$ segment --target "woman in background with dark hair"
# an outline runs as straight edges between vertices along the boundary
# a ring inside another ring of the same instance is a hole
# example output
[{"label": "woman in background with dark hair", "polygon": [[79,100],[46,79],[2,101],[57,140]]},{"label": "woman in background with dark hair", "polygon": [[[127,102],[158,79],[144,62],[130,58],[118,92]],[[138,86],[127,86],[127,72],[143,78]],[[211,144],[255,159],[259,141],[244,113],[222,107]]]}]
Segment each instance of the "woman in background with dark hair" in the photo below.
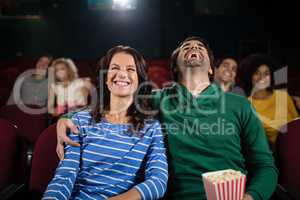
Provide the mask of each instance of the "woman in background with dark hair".
[{"label": "woman in background with dark hair", "polygon": [[263,123],[265,130],[267,136],[271,147],[274,150],[277,137],[279,133],[279,129],[284,125],[290,121],[298,117],[298,114],[295,107],[291,97],[289,95],[285,90],[280,90],[274,89],[274,76],[273,78],[275,64],[273,60],[268,56],[258,54],[254,54],[247,57],[242,61],[241,66],[243,73],[244,88],[246,93],[249,97],[248,98],[255,108],[258,113],[260,118]]},{"label": "woman in background with dark hair", "polygon": [[217,60],[215,64],[214,73],[214,81],[218,83],[219,83],[220,87],[226,92],[229,92],[237,94],[242,96],[246,96],[244,90],[236,85],[235,85],[238,68],[238,64],[237,60],[230,56],[224,56]]},{"label": "woman in background with dark hair", "polygon": [[151,93],[151,86],[142,86],[148,81],[146,69],[146,64],[142,56],[135,50],[129,47],[118,46],[109,50],[105,56],[101,59],[100,65],[97,71],[97,79],[96,86],[99,93],[97,106],[91,110],[84,110],[73,115],[71,120],[78,127],[79,135],[71,134],[69,135],[72,139],[80,144],[80,146],[73,146],[67,145],[65,148],[65,157],[60,163],[53,179],[49,184],[45,193],[43,199],[102,199],[119,200],[158,199],[162,197],[166,191],[168,176],[168,167],[166,159],[163,137],[160,127],[160,123],[151,116],[151,107],[148,99],[142,97]]}]

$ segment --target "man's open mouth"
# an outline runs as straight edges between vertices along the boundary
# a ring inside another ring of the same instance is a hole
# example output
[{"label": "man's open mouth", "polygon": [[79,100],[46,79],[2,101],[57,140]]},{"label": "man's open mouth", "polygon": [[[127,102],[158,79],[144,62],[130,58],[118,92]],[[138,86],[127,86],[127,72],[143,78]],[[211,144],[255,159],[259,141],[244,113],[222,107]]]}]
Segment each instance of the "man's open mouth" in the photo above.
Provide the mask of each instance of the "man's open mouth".
[{"label": "man's open mouth", "polygon": [[184,55],[185,59],[200,59],[202,56],[201,52],[193,50],[192,51],[188,51],[185,55],[185,57]]}]

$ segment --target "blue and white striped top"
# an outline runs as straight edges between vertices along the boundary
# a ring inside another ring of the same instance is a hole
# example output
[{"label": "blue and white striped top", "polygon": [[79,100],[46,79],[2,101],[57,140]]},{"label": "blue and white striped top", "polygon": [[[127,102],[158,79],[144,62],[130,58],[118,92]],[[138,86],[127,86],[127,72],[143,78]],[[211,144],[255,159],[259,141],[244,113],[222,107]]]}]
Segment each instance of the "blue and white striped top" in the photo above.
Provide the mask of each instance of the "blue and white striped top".
[{"label": "blue and white striped top", "polygon": [[108,122],[104,119],[99,123],[90,123],[92,118],[88,110],[76,113],[71,120],[78,126],[80,135],[70,134],[70,138],[74,141],[79,142],[82,146],[76,147],[66,145],[65,150],[65,158],[59,164],[54,177],[48,186],[44,194],[43,199],[105,199],[125,192],[135,187],[140,192],[142,199],[158,199],[163,196],[167,188],[168,172],[168,168],[162,133],[160,123],[156,120],[150,120],[140,132],[144,135],[140,137],[128,134],[128,130],[129,124],[113,124]]}]

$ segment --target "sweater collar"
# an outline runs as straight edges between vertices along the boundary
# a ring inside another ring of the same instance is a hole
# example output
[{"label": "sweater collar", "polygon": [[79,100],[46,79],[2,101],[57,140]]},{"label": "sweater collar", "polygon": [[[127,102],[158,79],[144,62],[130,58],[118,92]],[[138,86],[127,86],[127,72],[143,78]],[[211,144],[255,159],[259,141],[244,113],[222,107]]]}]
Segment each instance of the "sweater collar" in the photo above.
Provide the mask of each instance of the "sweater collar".
[{"label": "sweater collar", "polygon": [[179,83],[175,83],[173,86],[173,91],[178,94],[178,97],[179,105],[182,106],[186,107],[186,105],[191,105],[191,106],[196,108],[200,108],[200,110],[204,111],[203,114],[206,113],[212,113],[209,111],[215,110],[219,110],[220,106],[220,102],[221,103],[225,93],[223,91],[218,84],[214,83],[212,83],[197,96],[193,96],[189,91],[183,84]]}]

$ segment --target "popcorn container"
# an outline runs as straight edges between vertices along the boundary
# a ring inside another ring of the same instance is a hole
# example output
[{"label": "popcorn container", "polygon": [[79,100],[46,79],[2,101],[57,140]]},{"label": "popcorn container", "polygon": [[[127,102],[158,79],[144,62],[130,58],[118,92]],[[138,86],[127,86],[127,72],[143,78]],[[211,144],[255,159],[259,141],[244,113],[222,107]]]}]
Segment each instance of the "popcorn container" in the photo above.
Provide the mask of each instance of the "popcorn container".
[{"label": "popcorn container", "polygon": [[223,170],[211,172],[209,172],[202,174],[205,189],[207,200],[242,200],[245,193],[246,181],[246,176],[240,172],[233,170],[229,169],[227,170]]}]

